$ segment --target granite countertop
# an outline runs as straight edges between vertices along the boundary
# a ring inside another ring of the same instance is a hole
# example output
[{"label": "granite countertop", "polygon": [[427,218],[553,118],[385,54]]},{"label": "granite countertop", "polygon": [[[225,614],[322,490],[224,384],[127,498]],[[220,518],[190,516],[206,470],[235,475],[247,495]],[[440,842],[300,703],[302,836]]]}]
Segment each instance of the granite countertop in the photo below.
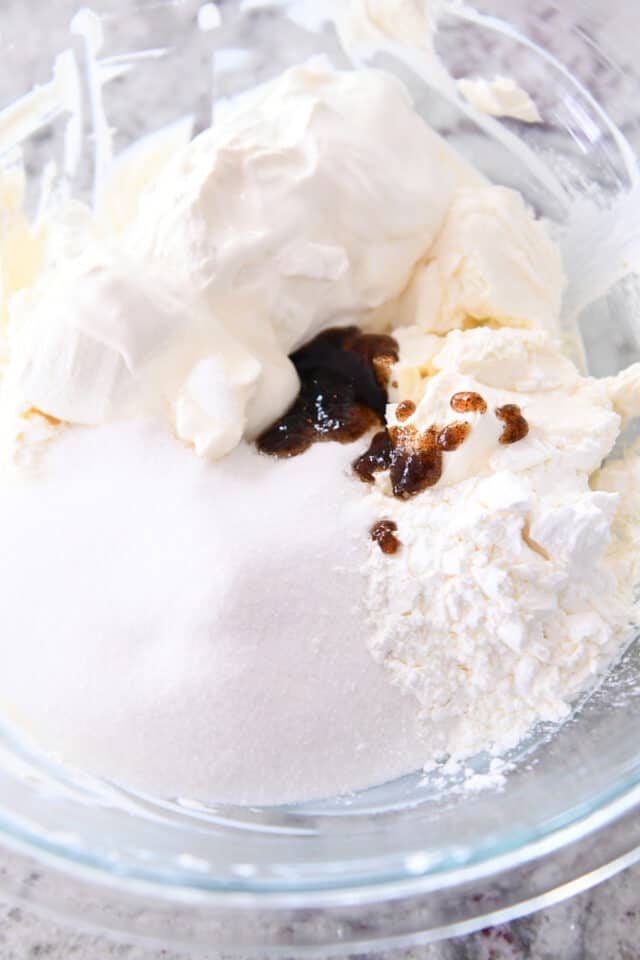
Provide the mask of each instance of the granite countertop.
[{"label": "granite countertop", "polygon": [[[378,958],[391,956],[408,960],[503,960],[517,958],[532,960],[632,960],[640,956],[640,864],[568,901],[525,918],[462,938],[391,954],[375,954]],[[64,927],[35,915],[23,904],[0,903],[0,960],[28,960],[34,958],[63,960],[180,960],[171,950],[149,950],[144,947],[111,941],[106,938]],[[635,41],[638,13],[633,0],[608,0],[608,29],[614,31],[620,61],[632,62],[635,52]],[[44,26],[55,4],[46,5],[40,0],[7,0],[0,11],[0,36],[24,35],[22,28],[36,15]],[[24,83],[14,76],[3,81],[3,94],[15,84],[17,89],[28,89],[26,66]],[[37,60],[37,46],[26,41],[24,62]],[[540,3],[548,19],[553,17],[553,3]],[[581,53],[570,51],[565,60],[571,66]],[[105,0],[95,6],[107,11],[115,0]],[[512,0],[495,0],[494,7],[502,4],[507,12]],[[620,37],[627,35],[627,49],[620,50]],[[134,6],[134,0],[118,0],[119,9],[129,1]],[[208,960],[218,956],[213,945]],[[0,877],[4,868],[0,849]],[[585,0],[585,7],[593,6],[593,0]]]},{"label": "granite countertop", "polygon": [[[474,935],[413,949],[369,956],[359,955],[359,960],[526,960],[636,960],[640,954],[640,865],[626,871],[595,888],[564,903],[511,923],[486,929]],[[168,950],[150,950],[130,944],[116,943],[104,938],[61,927],[37,917],[20,906],[0,905],[0,960],[116,960],[193,960]],[[197,960],[220,960],[214,945],[211,954],[198,955]],[[290,960],[298,960],[293,953]]]}]

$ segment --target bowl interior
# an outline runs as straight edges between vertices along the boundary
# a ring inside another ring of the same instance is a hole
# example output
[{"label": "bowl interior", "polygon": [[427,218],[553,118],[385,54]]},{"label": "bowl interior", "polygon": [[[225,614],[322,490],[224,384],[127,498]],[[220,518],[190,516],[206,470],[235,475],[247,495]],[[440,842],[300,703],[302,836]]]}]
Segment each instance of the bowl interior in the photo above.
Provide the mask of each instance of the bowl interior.
[{"label": "bowl interior", "polygon": [[[41,849],[116,874],[189,889],[251,891],[324,890],[395,881],[427,874],[442,879],[464,866],[487,864],[507,853],[525,859],[534,841],[581,822],[640,783],[640,646],[633,642],[613,671],[559,729],[541,726],[508,757],[509,776],[498,776],[488,756],[475,757],[465,772],[411,776],[357,795],[295,807],[264,809],[224,807],[199,798],[150,798],[70,773],[34,754],[7,728],[0,739],[0,829]],[[587,4],[511,3],[480,3],[484,16],[460,12],[444,17],[435,46],[453,76],[510,74],[534,95],[545,122],[528,128],[514,121],[478,121],[457,102],[428,88],[419,56],[403,63],[387,54],[379,62],[405,78],[425,118],[495,181],[519,188],[535,208],[553,222],[561,240],[575,203],[585,196],[602,207],[632,193],[637,176],[633,154],[638,132],[622,111],[628,79],[591,39],[601,13]],[[196,131],[208,125],[223,101],[308,56],[326,53],[338,66],[347,64],[331,25],[318,23],[312,31],[289,16],[291,7],[299,21],[301,5],[220,3],[221,26],[198,29],[198,3],[141,3],[133,14],[130,2],[111,2],[102,20],[103,44],[94,54],[102,72],[104,111],[114,132],[102,163],[160,127],[191,115]],[[56,0],[57,29],[44,35],[27,22],[30,4],[22,5],[27,43],[4,39],[0,105],[7,105],[37,82],[48,94],[40,125],[25,130],[7,111],[0,119],[0,162],[12,162],[19,148],[27,169],[29,209],[37,211],[45,178],[46,189],[90,197],[96,173],[93,148],[97,114],[85,85],[82,123],[71,128],[65,70],[85,68],[92,43],[68,27],[76,3]],[[583,295],[588,269],[575,254],[566,320],[568,332],[577,318],[590,371],[611,374],[640,357],[635,307],[639,289],[633,276]],[[583,60],[566,66],[555,48],[561,31],[572,36]],[[602,80],[595,101],[581,82],[590,77]],[[513,30],[491,16],[503,14],[515,23]],[[44,171],[54,157],[56,173]],[[130,52],[147,51],[132,61]]]}]

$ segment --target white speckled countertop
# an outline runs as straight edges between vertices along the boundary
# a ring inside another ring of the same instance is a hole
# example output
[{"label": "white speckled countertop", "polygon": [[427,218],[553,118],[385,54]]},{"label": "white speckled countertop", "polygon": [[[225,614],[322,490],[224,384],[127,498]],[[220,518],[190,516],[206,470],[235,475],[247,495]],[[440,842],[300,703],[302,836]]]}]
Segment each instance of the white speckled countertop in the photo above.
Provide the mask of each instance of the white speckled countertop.
[{"label": "white speckled countertop", "polygon": [[[593,889],[561,904],[502,926],[488,928],[471,936],[395,953],[393,957],[408,960],[544,960],[633,960],[640,957],[640,866],[636,866]],[[151,950],[131,944],[116,943],[106,938],[63,927],[47,919],[37,917],[26,904],[0,903],[0,960],[28,960],[35,958],[62,960],[179,960],[171,950]],[[623,66],[635,56],[635,42],[640,16],[637,0],[608,0],[609,28],[615,31],[618,60]],[[38,17],[42,29],[56,4],[41,0],[4,0],[0,7],[0,37],[23,36],[30,19]],[[1,106],[7,102],[6,91],[26,90],[33,81],[33,63],[37,58],[37,46],[27,40],[25,47],[25,77],[0,78]],[[23,883],[27,902],[29,888],[38,882],[38,873],[30,870]],[[553,31],[554,4],[550,1],[542,14]],[[565,60],[571,67],[581,55],[580,51],[568,50]],[[627,35],[628,49],[620,49],[620,37]],[[96,7],[108,11],[111,0],[105,0]],[[584,8],[593,7],[597,0],[584,0]],[[218,956],[213,943],[208,960]],[[3,856],[0,849],[0,878],[3,872]],[[506,13],[512,0],[502,0]],[[598,77],[593,77],[593,88],[598,86]]]},{"label": "white speckled countertop", "polygon": [[[554,907],[507,924],[489,928],[470,936],[406,950],[365,956],[360,953],[359,960],[637,960],[640,954],[640,865],[611,879],[592,890]],[[113,942],[105,938],[62,927],[37,917],[21,905],[0,904],[0,960],[121,960],[196,960],[169,950],[151,950],[131,944]],[[210,954],[198,954],[198,960],[222,960],[213,943]],[[289,960],[298,960],[294,953]]]}]

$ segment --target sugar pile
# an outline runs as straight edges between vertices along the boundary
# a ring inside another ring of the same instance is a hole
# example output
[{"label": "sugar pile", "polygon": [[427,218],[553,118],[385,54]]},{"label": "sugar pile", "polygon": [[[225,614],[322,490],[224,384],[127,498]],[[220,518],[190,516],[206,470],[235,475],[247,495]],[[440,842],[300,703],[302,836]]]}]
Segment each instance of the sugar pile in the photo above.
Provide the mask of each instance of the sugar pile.
[{"label": "sugar pile", "polygon": [[346,472],[354,448],[325,444],[290,462],[270,460],[244,444],[220,464],[203,463],[156,424],[134,423],[100,428],[68,430],[51,448],[44,475],[2,492],[0,507],[3,618],[0,696],[4,712],[40,746],[91,772],[167,796],[181,795],[253,803],[304,799],[365,786],[420,767],[427,749],[417,727],[417,703],[390,683],[385,668],[372,660],[364,641],[366,560],[370,515],[357,480]]}]

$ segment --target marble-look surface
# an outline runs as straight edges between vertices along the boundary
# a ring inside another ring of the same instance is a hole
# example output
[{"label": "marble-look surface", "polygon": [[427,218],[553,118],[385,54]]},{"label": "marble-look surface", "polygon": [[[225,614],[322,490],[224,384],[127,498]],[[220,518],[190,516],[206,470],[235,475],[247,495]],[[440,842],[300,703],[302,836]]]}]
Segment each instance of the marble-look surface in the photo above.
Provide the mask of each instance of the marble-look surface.
[{"label": "marble-look surface", "polygon": [[[566,902],[511,923],[487,929],[467,937],[391,954],[375,954],[405,960],[558,960],[635,960],[640,957],[640,865]],[[143,946],[114,942],[106,938],[68,928],[37,916],[24,906],[0,902],[0,960],[29,960],[34,957],[61,960],[180,960],[171,950],[149,950]],[[38,75],[39,53],[37,37],[28,26],[37,21],[40,30],[64,36],[64,29],[52,15],[59,5],[41,0],[6,0],[0,6],[0,39],[19,42],[23,53],[24,73],[0,78],[1,105],[42,77]],[[571,40],[556,29],[557,3],[534,0],[524,5],[540,14],[536,24],[536,36],[562,50],[564,60],[593,90],[603,83],[605,99],[616,93],[627,104],[629,75],[616,81],[623,86],[610,90],[611,78],[596,75],[583,45],[572,47]],[[593,39],[616,48],[618,62],[624,67],[634,63],[640,10],[635,0],[608,0],[606,22],[601,24],[602,34]],[[135,5],[133,0],[104,0],[94,6],[105,11]],[[512,0],[492,0],[491,7],[507,14],[518,5]],[[602,0],[583,0],[583,9],[596,11]],[[214,944],[207,960],[218,960]],[[145,0],[137,5],[152,8],[151,0]],[[0,850],[0,874],[2,870],[2,854]]]},{"label": "marble-look surface", "polygon": [[[474,935],[413,949],[373,955],[359,955],[359,960],[637,960],[640,956],[640,866],[636,866],[589,891],[554,907],[510,923],[486,929]],[[20,906],[0,904],[0,960],[142,960],[192,960],[169,950],[150,950],[136,945],[119,943],[63,927],[37,917]],[[199,954],[197,960],[222,960],[212,944],[212,954]],[[289,960],[299,960],[293,952]]]}]

